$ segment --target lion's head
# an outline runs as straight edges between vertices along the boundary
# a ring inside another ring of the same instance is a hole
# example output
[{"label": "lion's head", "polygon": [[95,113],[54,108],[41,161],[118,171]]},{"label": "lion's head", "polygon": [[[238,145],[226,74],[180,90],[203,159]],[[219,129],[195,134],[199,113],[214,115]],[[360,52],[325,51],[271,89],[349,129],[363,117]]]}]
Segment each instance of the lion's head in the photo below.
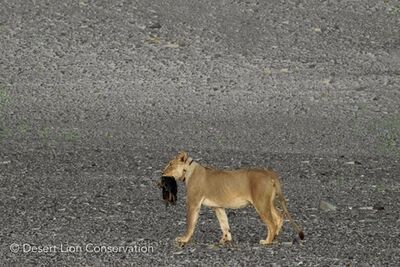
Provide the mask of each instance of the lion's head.
[{"label": "lion's head", "polygon": [[181,152],[169,162],[162,173],[162,176],[158,183],[159,187],[162,188],[162,193],[163,199],[168,207],[169,204],[175,205],[177,198],[177,181],[181,180],[184,181],[185,177],[186,169],[188,165],[188,154],[185,152]]},{"label": "lion's head", "polygon": [[176,181],[184,180],[188,163],[188,154],[185,152],[179,152],[177,156],[170,161],[164,169],[162,176],[166,176],[173,177]]}]

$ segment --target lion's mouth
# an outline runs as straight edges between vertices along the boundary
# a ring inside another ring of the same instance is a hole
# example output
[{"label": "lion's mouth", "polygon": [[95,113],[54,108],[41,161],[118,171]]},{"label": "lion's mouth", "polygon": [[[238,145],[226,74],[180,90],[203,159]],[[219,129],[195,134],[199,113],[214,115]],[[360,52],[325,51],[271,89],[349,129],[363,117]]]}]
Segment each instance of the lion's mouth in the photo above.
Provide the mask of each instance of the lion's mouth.
[{"label": "lion's mouth", "polygon": [[174,177],[168,176],[162,176],[159,184],[162,189],[162,196],[166,206],[173,205],[175,205],[177,200],[177,183]]}]

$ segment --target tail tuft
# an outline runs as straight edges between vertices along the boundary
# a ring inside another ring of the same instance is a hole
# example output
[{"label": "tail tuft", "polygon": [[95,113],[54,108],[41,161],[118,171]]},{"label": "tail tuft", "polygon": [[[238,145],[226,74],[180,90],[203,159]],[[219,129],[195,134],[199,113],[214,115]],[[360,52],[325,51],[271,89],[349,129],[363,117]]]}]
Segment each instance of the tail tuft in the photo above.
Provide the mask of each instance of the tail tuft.
[{"label": "tail tuft", "polygon": [[303,240],[304,240],[304,232],[302,231],[300,231],[299,234],[300,239]]}]

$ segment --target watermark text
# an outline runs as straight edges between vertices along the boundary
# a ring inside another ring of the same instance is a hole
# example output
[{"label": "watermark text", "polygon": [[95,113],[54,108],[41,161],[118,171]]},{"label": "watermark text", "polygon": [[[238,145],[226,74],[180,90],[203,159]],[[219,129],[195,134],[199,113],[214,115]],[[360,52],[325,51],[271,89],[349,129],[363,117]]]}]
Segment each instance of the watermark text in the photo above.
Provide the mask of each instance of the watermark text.
[{"label": "watermark text", "polygon": [[13,253],[35,253],[39,254],[52,253],[91,253],[95,254],[110,253],[136,253],[149,254],[154,253],[154,249],[157,244],[151,243],[124,245],[95,244],[95,243],[78,244],[74,244],[62,243],[56,245],[52,244],[41,245],[25,243],[14,243],[9,246],[10,251]]}]

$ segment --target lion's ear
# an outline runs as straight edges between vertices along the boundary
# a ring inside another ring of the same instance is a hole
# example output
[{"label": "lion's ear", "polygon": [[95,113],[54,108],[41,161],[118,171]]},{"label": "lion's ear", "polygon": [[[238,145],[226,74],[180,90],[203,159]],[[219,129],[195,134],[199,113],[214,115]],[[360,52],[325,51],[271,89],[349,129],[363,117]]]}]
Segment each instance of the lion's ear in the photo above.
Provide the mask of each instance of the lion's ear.
[{"label": "lion's ear", "polygon": [[186,162],[188,158],[188,153],[183,151],[179,153],[178,157],[182,162]]}]

